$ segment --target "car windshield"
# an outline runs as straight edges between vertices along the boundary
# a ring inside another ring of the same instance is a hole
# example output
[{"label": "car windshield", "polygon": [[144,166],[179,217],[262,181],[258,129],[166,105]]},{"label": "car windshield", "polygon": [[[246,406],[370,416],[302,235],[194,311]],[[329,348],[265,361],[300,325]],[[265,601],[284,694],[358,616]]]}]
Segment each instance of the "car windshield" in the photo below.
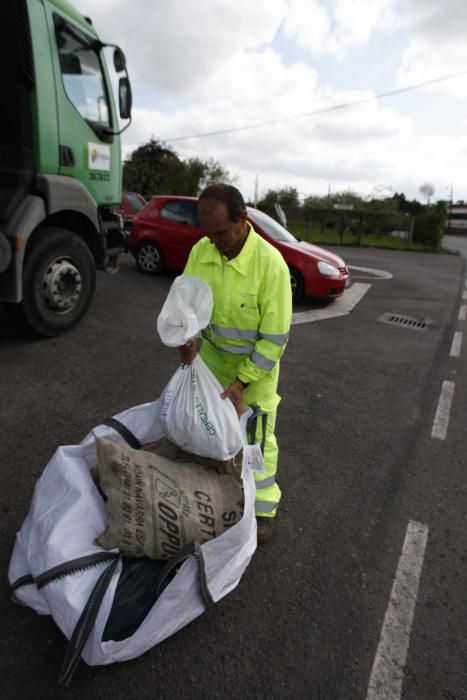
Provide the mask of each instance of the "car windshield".
[{"label": "car windshield", "polygon": [[145,206],[145,202],[141,201],[141,200],[136,194],[126,192],[128,193],[125,193],[127,199],[129,203],[135,211],[140,211]]},{"label": "car windshield", "polygon": [[260,228],[275,241],[288,242],[297,242],[296,238],[280,224],[267,214],[251,207],[247,207],[247,212],[248,216],[252,221],[253,223],[257,223]]}]

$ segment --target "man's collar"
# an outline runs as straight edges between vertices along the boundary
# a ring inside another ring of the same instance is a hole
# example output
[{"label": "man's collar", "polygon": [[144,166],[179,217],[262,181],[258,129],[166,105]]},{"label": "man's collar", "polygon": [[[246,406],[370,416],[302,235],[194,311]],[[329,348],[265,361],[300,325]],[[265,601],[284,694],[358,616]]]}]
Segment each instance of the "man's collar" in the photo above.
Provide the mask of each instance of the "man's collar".
[{"label": "man's collar", "polygon": [[239,254],[234,258],[228,261],[229,264],[242,274],[247,275],[248,273],[249,262],[256,246],[256,233],[251,224],[247,221],[247,223],[249,230],[246,240]]},{"label": "man's collar", "polygon": [[[249,230],[247,238],[239,254],[234,258],[230,260],[224,259],[224,264],[230,265],[240,273],[244,275],[248,275],[248,268],[250,259],[254,252],[256,244],[256,237],[257,235],[251,224],[247,222]],[[215,263],[219,265],[223,264],[223,257],[216,247],[214,245],[210,245],[203,257],[202,262],[207,263]]]}]

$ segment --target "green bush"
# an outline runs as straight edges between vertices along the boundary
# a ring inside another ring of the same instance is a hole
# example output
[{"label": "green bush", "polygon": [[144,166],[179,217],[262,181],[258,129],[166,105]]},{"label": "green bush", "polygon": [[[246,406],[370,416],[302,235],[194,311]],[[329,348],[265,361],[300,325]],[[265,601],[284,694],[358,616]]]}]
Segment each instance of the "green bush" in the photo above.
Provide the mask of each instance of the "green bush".
[{"label": "green bush", "polygon": [[446,206],[444,202],[439,202],[425,213],[416,217],[414,224],[414,231],[413,238],[414,242],[439,248],[444,233],[447,214]]}]

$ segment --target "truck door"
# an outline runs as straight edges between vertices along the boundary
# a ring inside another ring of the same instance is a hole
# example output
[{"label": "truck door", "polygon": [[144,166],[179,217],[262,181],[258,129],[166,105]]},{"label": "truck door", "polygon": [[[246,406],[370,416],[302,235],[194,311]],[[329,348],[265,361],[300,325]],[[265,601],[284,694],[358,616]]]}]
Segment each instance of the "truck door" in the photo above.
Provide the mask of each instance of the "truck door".
[{"label": "truck door", "polygon": [[56,85],[60,151],[60,174],[75,177],[89,190],[98,205],[116,205],[120,202],[121,180],[121,159],[120,140],[111,135],[111,131],[118,131],[118,122],[109,88],[110,83],[107,71],[99,50],[99,44],[91,25],[88,33],[69,18],[60,14],[55,10],[49,10],[49,22],[55,50],[52,57],[56,67]]}]

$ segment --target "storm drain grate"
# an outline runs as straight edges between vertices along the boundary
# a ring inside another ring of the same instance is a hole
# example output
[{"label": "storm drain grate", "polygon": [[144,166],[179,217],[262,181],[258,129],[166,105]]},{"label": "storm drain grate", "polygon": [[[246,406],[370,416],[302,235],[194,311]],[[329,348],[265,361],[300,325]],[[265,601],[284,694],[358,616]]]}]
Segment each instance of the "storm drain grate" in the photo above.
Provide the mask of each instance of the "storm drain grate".
[{"label": "storm drain grate", "polygon": [[419,319],[403,315],[387,312],[381,316],[378,320],[382,322],[405,327],[410,328],[414,330],[426,330],[428,325],[427,321],[423,319]]}]

